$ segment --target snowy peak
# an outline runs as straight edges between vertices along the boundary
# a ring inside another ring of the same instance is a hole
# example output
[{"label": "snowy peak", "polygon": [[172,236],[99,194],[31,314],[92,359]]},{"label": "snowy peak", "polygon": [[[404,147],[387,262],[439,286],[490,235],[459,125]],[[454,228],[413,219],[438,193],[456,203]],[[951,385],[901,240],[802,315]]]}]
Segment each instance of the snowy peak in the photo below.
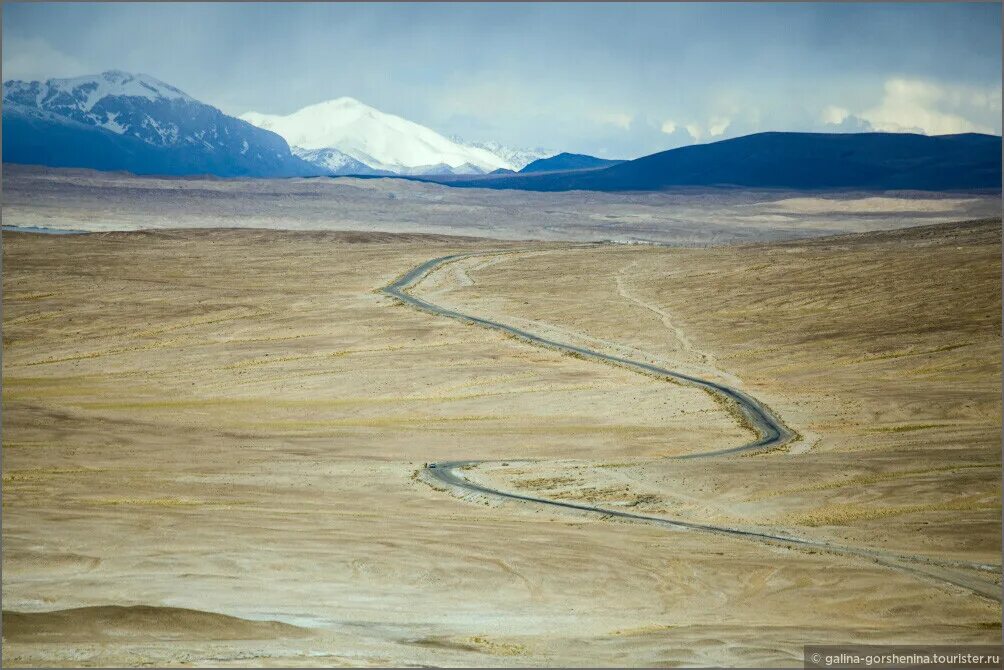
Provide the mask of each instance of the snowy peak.
[{"label": "snowy peak", "polygon": [[249,112],[236,119],[149,75],[112,70],[95,75],[42,81],[8,81],[3,83],[3,104],[19,118],[9,126],[24,134],[23,155],[38,163],[57,159],[39,153],[45,140],[33,145],[32,133],[43,127],[61,142],[73,132],[91,137],[104,156],[91,156],[68,145],[49,147],[45,150],[68,165],[114,165],[141,172],[182,172],[188,170],[218,174],[324,174],[479,175],[502,170],[515,171],[548,151],[511,149],[496,143],[466,143],[399,116],[386,113],[348,96],[313,104],[286,116]]},{"label": "snowy peak", "polygon": [[478,142],[471,142],[467,141],[453,134],[449,139],[461,145],[486,150],[494,154],[507,163],[511,167],[499,169],[514,171],[518,171],[534,161],[554,155],[558,152],[538,147],[530,149],[513,148],[494,141]]},{"label": "snowy peak", "polygon": [[32,104],[42,109],[54,107],[74,108],[82,112],[89,112],[100,102],[108,97],[131,97],[149,100],[175,100],[194,101],[191,97],[178,89],[146,74],[131,74],[113,69],[98,75],[60,79],[50,79],[44,82],[9,81],[4,83],[4,99],[13,99],[23,104]]},{"label": "snowy peak", "polygon": [[[190,139],[180,133],[182,125],[173,119],[180,116],[194,117],[209,110],[221,114],[216,110],[192,98],[179,89],[148,75],[112,70],[97,75],[41,81],[8,81],[3,84],[3,100],[5,104],[15,104],[48,112],[88,125],[94,125],[119,135],[130,135],[151,144],[166,146]],[[193,139],[201,142],[201,137]]]},{"label": "snowy peak", "polygon": [[195,100],[177,88],[146,74],[132,74],[117,70],[111,70],[94,77],[84,77],[72,79],[49,80],[61,89],[83,86],[93,86],[92,98],[97,101],[107,96],[138,97],[150,100],[164,99],[169,100],[183,100],[189,102],[195,102]]},{"label": "snowy peak", "polygon": [[318,168],[325,174],[338,175],[360,175],[383,174],[376,170],[346,154],[336,149],[331,148],[313,149],[305,149],[301,147],[292,147],[292,154]]},{"label": "snowy peak", "polygon": [[255,112],[248,112],[238,117],[256,126],[276,132],[282,136],[292,145],[310,150],[329,148],[337,148],[336,143],[345,134],[344,127],[368,121],[377,121],[380,112],[352,98],[343,97],[302,108],[288,116],[263,114]]},{"label": "snowy peak", "polygon": [[[97,75],[42,81],[9,81],[3,83],[3,104],[18,114],[18,121],[7,124],[8,114],[4,114],[5,127],[24,133],[23,155],[38,163],[60,160],[60,164],[86,167],[93,164],[122,166],[133,171],[148,173],[275,174],[310,174],[311,166],[292,155],[286,142],[279,136],[232,117],[189,96],[179,89],[148,75],[111,70]],[[101,147],[102,156],[75,151],[73,146],[59,146],[56,140],[41,153],[47,139],[41,136],[34,145],[31,136],[36,126],[65,139],[72,123],[85,127],[112,136],[93,140],[93,147]],[[5,161],[8,146],[5,140]]]},{"label": "snowy peak", "polygon": [[334,149],[374,169],[404,174],[422,173],[443,166],[450,168],[486,172],[510,166],[503,158],[485,149],[459,144],[426,127],[395,115],[382,112],[351,97],[342,97],[305,107],[286,116],[249,112],[239,117],[261,128],[270,130],[285,138],[290,145],[307,150]]}]

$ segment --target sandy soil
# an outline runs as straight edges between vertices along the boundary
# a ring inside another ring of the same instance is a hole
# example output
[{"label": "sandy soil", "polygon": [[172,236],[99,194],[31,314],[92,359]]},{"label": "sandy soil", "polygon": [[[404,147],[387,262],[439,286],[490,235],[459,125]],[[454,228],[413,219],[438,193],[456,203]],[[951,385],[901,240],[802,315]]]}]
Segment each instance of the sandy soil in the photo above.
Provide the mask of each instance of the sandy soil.
[{"label": "sandy soil", "polygon": [[[57,237],[4,234],[3,535],[4,663],[8,665],[155,664],[270,665],[801,665],[801,645],[822,642],[994,642],[1000,636],[1000,605],[865,561],[456,496],[428,487],[416,474],[425,461],[470,458],[500,461],[477,474],[511,486],[695,517],[699,515],[999,564],[999,223],[892,236],[740,249],[578,248],[440,237],[217,230]],[[552,352],[398,305],[375,290],[423,260],[448,253],[494,249],[514,252],[472,259],[428,279],[422,293],[478,311],[738,380],[788,419],[806,438],[789,451],[682,467],[665,456],[734,445],[749,437],[731,414],[703,392]],[[775,314],[772,331],[755,327],[766,306]],[[864,294],[883,297],[866,309],[849,309]]]},{"label": "sandy soil", "polygon": [[[699,250],[595,248],[500,256],[501,262],[468,272],[473,283],[438,294],[438,299],[475,313],[500,313],[524,327],[574,334],[594,347],[624,353],[648,352],[653,363],[738,385],[769,405],[803,436],[789,448],[791,458],[759,457],[718,462],[619,462],[600,470],[573,462],[553,465],[546,476],[532,468],[547,490],[575,498],[584,490],[610,491],[613,499],[677,515],[729,524],[795,528],[806,534],[898,550],[1000,562],[1000,222],[990,220],[793,244]],[[568,468],[575,472],[563,489],[548,483]],[[578,292],[590,309],[581,312],[566,296]],[[544,295],[535,287],[545,283],[556,289]]]}]

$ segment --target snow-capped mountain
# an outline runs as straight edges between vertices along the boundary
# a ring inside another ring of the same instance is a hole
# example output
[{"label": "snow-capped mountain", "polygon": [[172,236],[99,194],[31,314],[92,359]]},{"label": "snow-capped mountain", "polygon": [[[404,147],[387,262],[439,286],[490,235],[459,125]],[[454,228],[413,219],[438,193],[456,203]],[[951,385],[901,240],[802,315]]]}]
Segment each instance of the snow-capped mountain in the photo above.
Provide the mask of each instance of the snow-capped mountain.
[{"label": "snow-capped mountain", "polygon": [[457,143],[424,126],[394,115],[382,112],[352,98],[344,97],[306,107],[286,116],[248,112],[239,117],[261,128],[277,132],[302,154],[302,150],[336,150],[376,170],[401,174],[486,173],[499,168],[513,168],[510,164],[498,155],[484,148]]},{"label": "snow-capped mountain", "polygon": [[340,151],[332,148],[308,149],[293,146],[291,151],[295,156],[320,169],[326,174],[337,175],[369,175],[384,174],[384,172],[376,170]]},{"label": "snow-capped mountain", "polygon": [[112,70],[98,75],[42,81],[8,81],[3,83],[3,161],[130,171],[140,174],[212,174],[221,176],[392,175],[479,175],[499,171],[515,171],[548,152],[541,150],[516,150],[497,143],[467,143],[445,137],[428,128],[395,115],[384,113],[351,98],[341,98],[306,107],[285,117],[250,112],[237,119],[152,76]]},{"label": "snow-capped mountain", "polygon": [[99,126],[118,134],[128,134],[153,144],[168,145],[178,141],[178,127],[162,127],[152,118],[138,117],[141,109],[153,106],[170,107],[178,103],[185,105],[197,102],[178,89],[146,75],[131,75],[118,71],[108,71],[101,75],[27,82],[17,80],[5,82],[3,88],[4,103],[12,102],[41,109],[85,124]]},{"label": "snow-capped mountain", "polygon": [[496,155],[508,164],[509,168],[502,168],[518,172],[527,165],[534,161],[556,155],[559,152],[542,148],[523,149],[510,147],[494,141],[478,142],[466,141],[458,136],[452,134],[449,139],[464,146],[486,150]]},{"label": "snow-capped mountain", "polygon": [[[92,163],[143,173],[285,176],[317,173],[317,169],[292,155],[286,142],[280,137],[196,100],[175,87],[147,75],[110,71],[98,75],[43,81],[8,81],[3,83],[4,160],[84,167],[93,167]],[[107,154],[99,156],[74,146],[74,137],[80,137],[82,127],[97,130],[80,141],[91,147],[101,146]],[[56,134],[61,138],[58,143],[51,140]],[[45,127],[50,134],[37,134]],[[19,132],[31,133],[24,138]]]}]

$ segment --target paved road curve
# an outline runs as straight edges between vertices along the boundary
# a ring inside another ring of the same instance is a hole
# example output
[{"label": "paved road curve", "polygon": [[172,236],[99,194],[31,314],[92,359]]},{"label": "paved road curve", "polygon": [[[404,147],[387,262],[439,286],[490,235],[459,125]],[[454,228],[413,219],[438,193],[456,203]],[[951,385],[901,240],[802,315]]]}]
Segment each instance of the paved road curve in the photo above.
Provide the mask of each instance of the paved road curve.
[{"label": "paved road curve", "polygon": [[[974,573],[1000,573],[1000,566],[963,561],[943,560],[925,556],[896,554],[872,549],[837,545],[805,538],[650,516],[504,491],[481,485],[466,478],[462,472],[484,462],[467,460],[428,464],[425,473],[428,478],[458,491],[543,505],[683,530],[703,532],[793,548],[807,549],[867,559],[892,568],[959,587],[995,601],[1000,601],[1001,589],[992,579]],[[642,373],[709,390],[729,402],[740,411],[758,436],[755,441],[732,448],[673,457],[679,459],[704,458],[765,450],[785,445],[795,434],[768,408],[748,394],[728,386],[648,364],[549,339],[509,325],[442,307],[412,295],[408,290],[431,272],[452,261],[476,255],[490,255],[498,251],[450,255],[432,259],[416,267],[384,288],[382,292],[425,312],[505,332],[529,343],[632,369]]]},{"label": "paved road curve", "polygon": [[383,289],[385,293],[427,312],[502,331],[535,345],[575,354],[688,385],[706,389],[718,395],[739,409],[759,436],[754,442],[731,448],[676,457],[685,459],[725,455],[767,449],[782,445],[793,437],[793,433],[771,411],[749,395],[727,386],[663,368],[650,364],[604,353],[545,338],[527,331],[498,322],[444,308],[411,295],[406,291],[433,270],[451,261],[477,254],[458,254],[433,259],[415,268]]}]

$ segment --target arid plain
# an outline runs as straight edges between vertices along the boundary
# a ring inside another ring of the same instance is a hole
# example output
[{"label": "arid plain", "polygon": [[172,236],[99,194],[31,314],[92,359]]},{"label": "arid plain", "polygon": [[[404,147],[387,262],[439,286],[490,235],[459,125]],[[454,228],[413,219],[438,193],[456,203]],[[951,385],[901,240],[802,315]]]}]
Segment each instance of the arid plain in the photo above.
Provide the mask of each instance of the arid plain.
[{"label": "arid plain", "polygon": [[[5,665],[769,665],[800,666],[804,644],[831,642],[996,643],[1000,638],[1000,544],[1001,222],[983,217],[992,200],[975,196],[812,197],[686,194],[688,210],[611,195],[584,204],[570,195],[540,197],[537,223],[500,196],[406,183],[397,194],[385,180],[316,186],[314,222],[342,207],[365,213],[368,199],[389,200],[360,232],[219,229],[221,208],[255,206],[261,226],[303,211],[288,182],[256,184],[263,201],[219,193],[241,183],[167,180],[149,188],[199,190],[209,204],[185,211],[168,197],[71,173],[23,171],[5,191],[4,224],[96,227],[104,215],[127,218],[149,206],[162,230],[64,236],[3,233],[3,658]],[[764,402],[797,436],[765,453],[689,459],[675,458],[737,446],[756,437],[731,405],[700,389],[527,343],[497,331],[418,311],[379,290],[429,258],[459,254],[411,289],[424,300],[585,348],[651,363],[737,388]],[[429,479],[426,462],[485,460],[464,472],[472,480],[506,491],[712,526],[814,540],[815,549],[449,491]],[[652,240],[710,248],[578,243],[575,217],[638,215],[640,206],[685,223],[605,224],[582,239],[646,239],[647,227],[665,232]],[[478,225],[390,234],[394,218],[457,222],[479,207]],[[422,199],[458,197],[437,220]],[[331,201],[335,189],[359,189],[348,204]],[[40,178],[52,187],[33,201],[30,192]],[[780,241],[794,227],[802,241]]]}]

